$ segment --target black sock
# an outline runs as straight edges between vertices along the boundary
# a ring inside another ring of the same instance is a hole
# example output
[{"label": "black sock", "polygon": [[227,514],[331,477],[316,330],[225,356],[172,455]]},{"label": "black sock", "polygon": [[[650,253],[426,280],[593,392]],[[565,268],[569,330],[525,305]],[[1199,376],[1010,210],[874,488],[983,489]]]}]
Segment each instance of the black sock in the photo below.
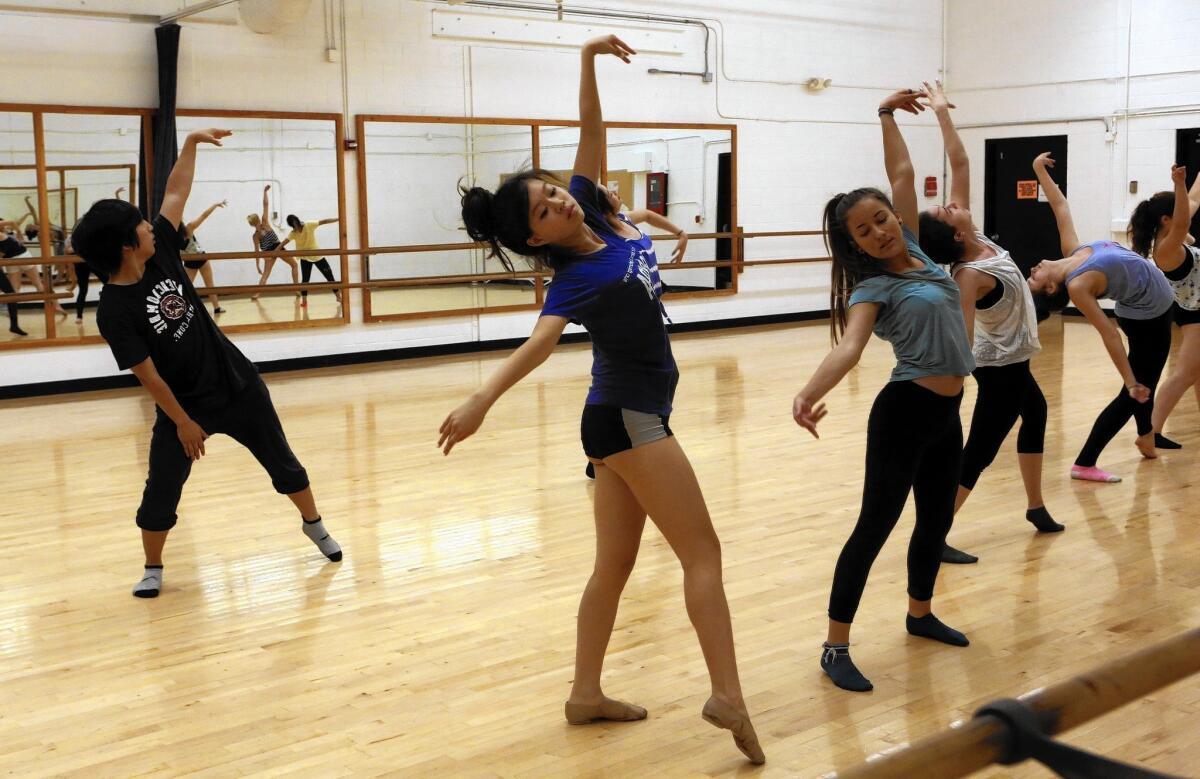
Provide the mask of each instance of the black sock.
[{"label": "black sock", "polygon": [[946,544],[945,544],[942,552],[941,559],[942,562],[952,564],[972,564],[978,562],[978,557],[970,554]]},{"label": "black sock", "polygon": [[1065,526],[1053,520],[1053,519],[1044,506],[1027,510],[1025,518],[1037,528],[1038,532],[1047,533],[1059,532],[1065,529]]},{"label": "black sock", "polygon": [[956,646],[969,646],[969,641],[964,634],[945,625],[931,613],[919,618],[910,615],[906,619],[906,626],[909,633],[915,636],[923,637]]},{"label": "black sock", "polygon": [[1156,448],[1168,450],[1174,450],[1183,449],[1182,445],[1166,437],[1160,433],[1156,433],[1154,437],[1154,444]]},{"label": "black sock", "polygon": [[838,687],[849,691],[862,692],[873,690],[873,685],[855,666],[849,655],[848,644],[830,644],[826,642],[823,646],[820,664],[822,669]]}]

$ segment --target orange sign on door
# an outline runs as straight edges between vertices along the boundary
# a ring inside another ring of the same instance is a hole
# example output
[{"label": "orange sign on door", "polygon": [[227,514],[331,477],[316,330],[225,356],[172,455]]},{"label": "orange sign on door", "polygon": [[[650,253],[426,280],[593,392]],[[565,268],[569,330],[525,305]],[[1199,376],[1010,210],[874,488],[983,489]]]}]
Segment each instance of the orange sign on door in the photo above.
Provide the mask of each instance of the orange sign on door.
[{"label": "orange sign on door", "polygon": [[1038,182],[1035,180],[1017,181],[1017,199],[1038,199]]}]

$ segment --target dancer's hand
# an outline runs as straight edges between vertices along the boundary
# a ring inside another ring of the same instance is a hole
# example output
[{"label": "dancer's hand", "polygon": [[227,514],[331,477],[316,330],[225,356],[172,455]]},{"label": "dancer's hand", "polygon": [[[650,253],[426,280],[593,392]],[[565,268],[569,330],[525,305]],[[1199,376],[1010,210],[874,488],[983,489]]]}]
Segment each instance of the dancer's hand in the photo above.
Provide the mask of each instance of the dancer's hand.
[{"label": "dancer's hand", "polygon": [[671,254],[670,263],[678,263],[683,260],[688,242],[688,236],[686,231],[681,230],[677,236],[677,243]]},{"label": "dancer's hand", "polygon": [[1139,383],[1136,383],[1127,387],[1127,392],[1131,398],[1140,403],[1145,403],[1150,399],[1151,391],[1148,387]]},{"label": "dancer's hand", "polygon": [[444,455],[448,455],[454,446],[460,441],[464,440],[475,433],[482,423],[488,409],[487,404],[473,395],[466,401],[448,415],[439,429],[438,447],[443,449]]},{"label": "dancer's hand", "polygon": [[1183,165],[1172,165],[1171,176],[1172,182],[1176,184],[1185,183],[1186,181],[1187,168]]},{"label": "dancer's hand", "polygon": [[957,105],[951,104],[945,94],[942,83],[939,79],[934,82],[932,86],[927,82],[923,82],[924,90],[928,97],[927,106],[935,111],[947,111],[951,109],[955,109]]},{"label": "dancer's hand", "polygon": [[264,186],[264,193],[268,192],[271,188],[271,186],[272,185],[268,184]]},{"label": "dancer's hand", "polygon": [[616,56],[626,63],[630,63],[630,56],[637,54],[634,50],[615,35],[605,35],[587,41],[582,48],[583,53],[593,55],[610,54]]},{"label": "dancer's hand", "polygon": [[817,423],[828,413],[824,403],[819,403],[814,407],[810,401],[798,394],[794,399],[793,408],[793,417],[797,424],[810,432],[815,438],[819,438],[816,427]]},{"label": "dancer's hand", "polygon": [[892,110],[899,109],[915,114],[925,111],[925,105],[918,100],[929,96],[922,90],[905,89],[897,91],[885,99],[879,104],[879,108]]},{"label": "dancer's hand", "polygon": [[215,128],[194,131],[188,135],[187,141],[193,143],[206,143],[220,147],[222,146],[221,139],[231,136],[233,134],[230,130]]},{"label": "dancer's hand", "polygon": [[1043,152],[1036,157],[1032,164],[1032,165],[1035,170],[1048,168],[1052,170],[1055,166],[1055,162],[1052,157],[1050,152]]},{"label": "dancer's hand", "polygon": [[209,436],[197,423],[189,419],[182,424],[177,426],[177,436],[189,459],[195,461],[200,459],[205,453],[204,441]]}]

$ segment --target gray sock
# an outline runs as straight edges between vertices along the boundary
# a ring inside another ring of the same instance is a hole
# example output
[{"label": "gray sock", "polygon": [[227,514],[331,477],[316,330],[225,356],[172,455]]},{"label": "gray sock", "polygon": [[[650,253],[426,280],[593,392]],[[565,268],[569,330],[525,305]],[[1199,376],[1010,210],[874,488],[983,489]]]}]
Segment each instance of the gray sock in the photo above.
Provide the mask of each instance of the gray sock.
[{"label": "gray sock", "polygon": [[316,520],[303,520],[303,531],[329,560],[336,562],[342,560],[342,552],[339,545],[325,529],[322,520],[319,516]]},{"label": "gray sock", "polygon": [[162,587],[163,569],[162,565],[150,566],[152,565],[145,565],[144,575],[140,582],[133,588],[132,593],[135,597],[144,598],[153,598],[158,596]]}]

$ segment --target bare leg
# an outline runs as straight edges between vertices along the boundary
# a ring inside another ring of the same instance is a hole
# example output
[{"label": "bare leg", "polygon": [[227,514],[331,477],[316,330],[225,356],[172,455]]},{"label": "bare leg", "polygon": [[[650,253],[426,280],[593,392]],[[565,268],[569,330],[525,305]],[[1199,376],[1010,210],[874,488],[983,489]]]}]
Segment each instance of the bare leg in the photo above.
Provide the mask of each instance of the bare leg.
[{"label": "bare leg", "polygon": [[646,513],[625,483],[609,467],[597,462],[594,508],[596,532],[596,556],[593,571],[585,588],[578,611],[575,673],[569,701],[573,703],[598,704],[605,700],[600,683],[604,657],[616,617],[620,596],[636,560],[646,517]]},{"label": "bare leg", "polygon": [[[275,263],[276,259],[274,256],[265,257],[264,270],[258,283],[259,286],[265,286],[271,271]],[[251,300],[257,300],[260,294],[256,293],[251,298]]]},{"label": "bare leg", "polygon": [[[205,286],[210,288],[215,286],[212,270],[209,263],[207,263],[198,270],[204,282]],[[219,296],[216,294],[209,294],[208,297],[210,302],[214,308],[214,310],[219,308]],[[194,279],[196,273],[193,272],[190,278]]]},{"label": "bare leg", "polygon": [[1045,506],[1042,492],[1042,476],[1043,454],[1039,453],[1019,454],[1018,459],[1019,467],[1027,496],[1027,509],[1034,509]]},{"label": "bare leg", "polygon": [[1153,401],[1152,424],[1154,433],[1161,433],[1168,417],[1189,387],[1196,387],[1197,400],[1200,404],[1200,386],[1196,386],[1200,379],[1200,324],[1193,324],[1182,327],[1182,342],[1172,371],[1155,392]]},{"label": "bare leg", "polygon": [[292,493],[287,496],[294,504],[301,513],[303,519],[311,521],[320,517],[311,488],[310,487],[298,492]]},{"label": "bare leg", "polygon": [[169,531],[155,531],[141,530],[142,543],[145,555],[146,565],[162,565],[162,553]]}]

